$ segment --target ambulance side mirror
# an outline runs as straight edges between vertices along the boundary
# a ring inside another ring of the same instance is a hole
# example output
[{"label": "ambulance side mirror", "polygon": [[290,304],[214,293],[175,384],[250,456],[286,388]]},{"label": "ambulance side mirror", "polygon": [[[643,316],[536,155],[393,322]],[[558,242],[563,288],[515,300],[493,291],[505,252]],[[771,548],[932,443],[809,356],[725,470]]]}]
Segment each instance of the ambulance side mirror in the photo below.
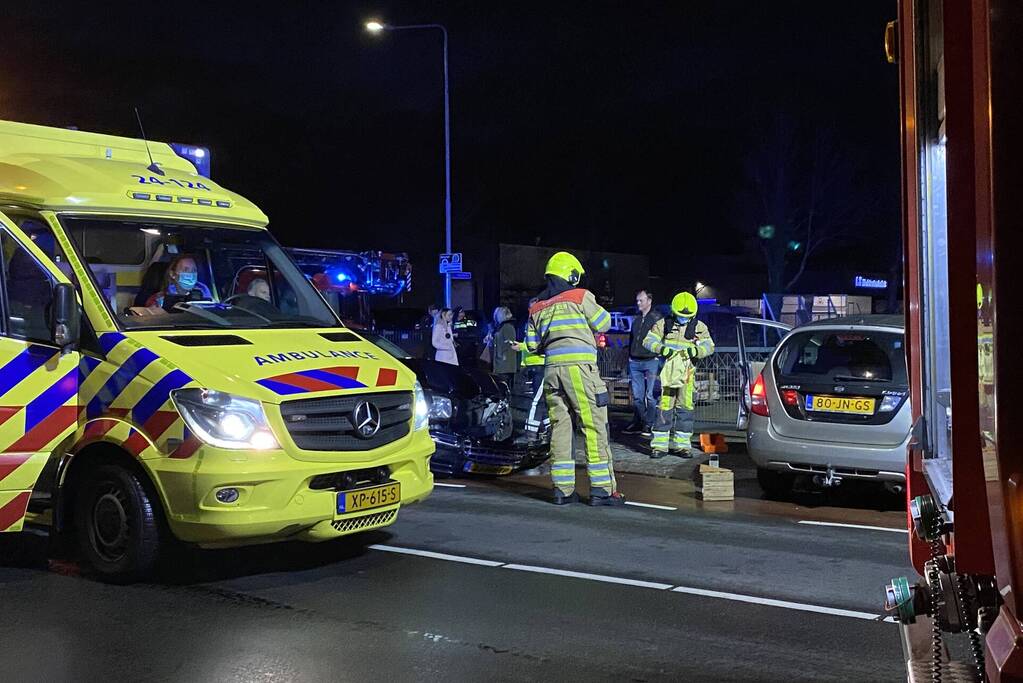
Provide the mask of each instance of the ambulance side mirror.
[{"label": "ambulance side mirror", "polygon": [[78,345],[80,337],[80,323],[81,315],[74,286],[67,283],[59,283],[54,287],[52,308],[53,312],[51,331],[54,343],[65,353],[75,350]]}]

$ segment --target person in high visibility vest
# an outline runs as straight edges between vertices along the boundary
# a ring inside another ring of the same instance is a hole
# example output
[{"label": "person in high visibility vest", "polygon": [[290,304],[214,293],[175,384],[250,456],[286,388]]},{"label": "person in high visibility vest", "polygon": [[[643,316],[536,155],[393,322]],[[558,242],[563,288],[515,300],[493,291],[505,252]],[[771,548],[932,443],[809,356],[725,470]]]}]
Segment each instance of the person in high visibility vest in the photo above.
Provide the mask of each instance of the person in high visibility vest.
[{"label": "person in high visibility vest", "polygon": [[[532,393],[532,398],[524,429],[530,433],[538,435],[550,425],[544,393],[544,386],[543,382],[545,359],[542,353],[530,351],[524,342],[517,342],[511,347],[520,353],[520,362],[526,385]],[[530,307],[538,300],[534,298],[529,301]]]},{"label": "person in high visibility vest", "polygon": [[577,258],[566,252],[558,252],[548,261],[545,271],[547,286],[530,308],[525,345],[532,352],[545,355],[544,390],[552,427],[551,442],[552,461],[551,472],[555,491],[553,502],[560,505],[580,501],[575,489],[575,464],[573,456],[573,422],[577,424],[584,440],[590,484],[590,506],[623,506],[626,500],[618,491],[612,466],[607,424],[608,391],[597,370],[597,348],[594,335],[609,330],[611,315],[597,303],[592,293],[577,286],[585,270]]},{"label": "person in high visibility vest", "polygon": [[651,458],[661,458],[671,452],[686,458],[692,458],[691,443],[694,427],[695,360],[710,356],[714,351],[714,344],[706,324],[696,319],[698,304],[694,295],[688,292],[681,292],[674,297],[671,303],[672,317],[657,321],[644,340],[644,347],[663,358],[665,362],[660,374],[662,390],[651,442]]},{"label": "person in high visibility vest", "polygon": [[527,349],[524,353],[523,363],[525,370],[527,385],[531,388],[532,397],[525,424],[525,430],[530,433],[538,435],[546,429],[550,424],[547,406],[544,395],[544,364],[545,360],[543,355],[530,353]]}]

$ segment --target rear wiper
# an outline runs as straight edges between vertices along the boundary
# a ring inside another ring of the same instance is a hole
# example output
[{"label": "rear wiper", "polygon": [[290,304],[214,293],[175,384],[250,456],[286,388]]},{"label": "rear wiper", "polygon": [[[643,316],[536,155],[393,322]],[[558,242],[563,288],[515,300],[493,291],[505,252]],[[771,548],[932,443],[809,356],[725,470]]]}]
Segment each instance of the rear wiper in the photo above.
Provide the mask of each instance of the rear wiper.
[{"label": "rear wiper", "polygon": [[847,375],[836,375],[831,378],[838,381],[849,381],[873,383],[890,383],[891,379],[881,378],[867,377]]}]

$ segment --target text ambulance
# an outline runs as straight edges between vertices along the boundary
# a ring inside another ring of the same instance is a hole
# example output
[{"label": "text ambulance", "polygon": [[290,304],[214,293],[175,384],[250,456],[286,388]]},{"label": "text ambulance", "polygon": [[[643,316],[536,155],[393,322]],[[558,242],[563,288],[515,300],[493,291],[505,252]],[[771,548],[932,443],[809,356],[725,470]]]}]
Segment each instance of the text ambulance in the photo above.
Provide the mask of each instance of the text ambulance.
[{"label": "text ambulance", "polygon": [[432,490],[427,407],[411,370],[346,329],[266,229],[267,218],[253,203],[196,174],[196,168],[164,144],[0,121],[0,531],[20,531],[26,522],[50,523],[56,532],[74,532],[84,557],[104,577],[124,580],[150,571],[170,537],[205,546],[226,546],[290,539],[320,541],[392,524],[401,505],[424,499]]}]

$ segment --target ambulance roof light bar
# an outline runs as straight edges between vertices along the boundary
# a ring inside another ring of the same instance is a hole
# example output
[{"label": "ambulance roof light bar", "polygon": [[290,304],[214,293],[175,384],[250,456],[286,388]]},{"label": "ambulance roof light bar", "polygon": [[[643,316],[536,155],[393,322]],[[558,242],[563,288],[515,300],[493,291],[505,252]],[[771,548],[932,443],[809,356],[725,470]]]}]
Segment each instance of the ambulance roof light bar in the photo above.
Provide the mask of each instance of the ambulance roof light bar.
[{"label": "ambulance roof light bar", "polygon": [[211,178],[211,155],[208,148],[191,144],[177,143],[171,142],[170,146],[177,155],[189,161],[194,164],[199,175],[207,178]]}]

